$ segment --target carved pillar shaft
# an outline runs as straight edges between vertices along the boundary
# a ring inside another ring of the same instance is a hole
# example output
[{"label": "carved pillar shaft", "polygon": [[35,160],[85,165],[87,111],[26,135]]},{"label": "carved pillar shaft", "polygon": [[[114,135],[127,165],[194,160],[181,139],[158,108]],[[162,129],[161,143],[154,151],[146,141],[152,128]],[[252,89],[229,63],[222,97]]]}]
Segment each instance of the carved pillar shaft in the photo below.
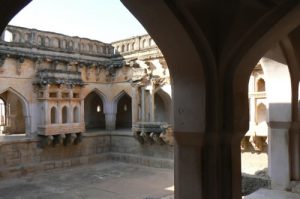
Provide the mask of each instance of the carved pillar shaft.
[{"label": "carved pillar shaft", "polygon": [[68,121],[66,122],[70,123],[73,123],[74,120],[73,115],[73,107],[71,103],[72,102],[70,102],[68,110],[68,111],[67,115],[68,113],[67,119],[68,117]]},{"label": "carved pillar shaft", "polygon": [[154,122],[155,120],[155,106],[154,95],[153,88],[152,85],[149,91],[148,99],[149,107],[149,116],[150,122]]},{"label": "carved pillar shaft", "polygon": [[138,122],[139,118],[139,107],[140,99],[139,90],[137,86],[133,86],[135,87],[132,87],[132,123],[134,123]]},{"label": "carved pillar shaft", "polygon": [[145,96],[145,89],[143,86],[141,89],[141,118],[142,122],[145,122],[146,120],[146,111]]},{"label": "carved pillar shaft", "polygon": [[52,122],[50,121],[51,119],[51,110],[48,109],[50,108],[48,102],[49,101],[44,101],[43,105],[44,105],[43,107],[44,111],[43,109],[44,113],[44,122],[47,126],[48,125]]},{"label": "carved pillar shaft", "polygon": [[115,130],[116,128],[116,113],[105,113],[106,131],[107,130]]}]

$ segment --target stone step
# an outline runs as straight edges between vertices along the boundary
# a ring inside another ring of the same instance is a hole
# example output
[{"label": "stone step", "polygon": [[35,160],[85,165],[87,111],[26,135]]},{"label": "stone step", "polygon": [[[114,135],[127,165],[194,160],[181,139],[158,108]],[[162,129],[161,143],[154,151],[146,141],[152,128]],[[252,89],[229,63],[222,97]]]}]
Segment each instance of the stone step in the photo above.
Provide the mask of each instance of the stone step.
[{"label": "stone step", "polygon": [[259,190],[247,196],[243,197],[245,199],[300,199],[300,194],[288,192],[286,191],[273,190],[265,189],[259,189]]}]

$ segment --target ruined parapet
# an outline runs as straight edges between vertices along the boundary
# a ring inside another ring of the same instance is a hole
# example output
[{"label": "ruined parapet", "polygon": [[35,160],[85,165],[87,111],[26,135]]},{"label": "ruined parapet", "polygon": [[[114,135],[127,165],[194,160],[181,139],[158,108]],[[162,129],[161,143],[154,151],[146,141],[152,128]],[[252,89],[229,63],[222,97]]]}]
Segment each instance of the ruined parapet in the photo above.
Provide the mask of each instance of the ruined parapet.
[{"label": "ruined parapet", "polygon": [[161,122],[139,122],[133,125],[133,129],[134,137],[142,144],[158,144],[162,145],[164,144],[173,145],[174,143],[173,130],[171,126],[167,123]]},{"label": "ruined parapet", "polygon": [[132,54],[136,51],[139,51],[148,50],[152,48],[157,48],[157,46],[153,39],[152,39],[149,34],[145,35],[129,38],[121,40],[111,43],[111,44],[114,48],[114,54],[123,54],[121,55],[128,54]]},{"label": "ruined parapet", "polygon": [[65,35],[52,32],[13,26],[7,26],[1,38],[2,42],[11,45],[16,45],[20,46],[40,49],[45,50],[57,51],[61,52],[76,53],[92,55],[110,56],[112,52],[112,48],[110,44],[108,44],[98,41],[85,38],[73,37]]}]

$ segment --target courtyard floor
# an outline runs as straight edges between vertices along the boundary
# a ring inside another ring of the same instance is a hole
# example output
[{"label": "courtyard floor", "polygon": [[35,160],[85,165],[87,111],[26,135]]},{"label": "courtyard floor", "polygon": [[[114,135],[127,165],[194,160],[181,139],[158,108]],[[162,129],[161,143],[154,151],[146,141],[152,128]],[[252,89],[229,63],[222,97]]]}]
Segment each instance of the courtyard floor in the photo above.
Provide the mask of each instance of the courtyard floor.
[{"label": "courtyard floor", "polygon": [[160,198],[167,199],[172,198],[174,186],[173,185],[173,170],[169,169],[161,169],[145,167],[117,162],[105,162],[94,165],[90,165],[62,170],[49,172],[32,176],[23,177],[18,179],[11,179],[0,181],[0,199],[162,199]]}]

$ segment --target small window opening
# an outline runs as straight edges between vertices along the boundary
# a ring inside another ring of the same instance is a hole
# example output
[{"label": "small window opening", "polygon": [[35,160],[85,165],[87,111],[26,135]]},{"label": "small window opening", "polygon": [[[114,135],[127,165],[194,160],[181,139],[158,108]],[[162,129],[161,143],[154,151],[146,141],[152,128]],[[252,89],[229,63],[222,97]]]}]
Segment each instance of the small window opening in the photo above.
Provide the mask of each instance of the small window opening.
[{"label": "small window opening", "polygon": [[101,106],[99,104],[97,107],[97,112],[101,112]]}]

